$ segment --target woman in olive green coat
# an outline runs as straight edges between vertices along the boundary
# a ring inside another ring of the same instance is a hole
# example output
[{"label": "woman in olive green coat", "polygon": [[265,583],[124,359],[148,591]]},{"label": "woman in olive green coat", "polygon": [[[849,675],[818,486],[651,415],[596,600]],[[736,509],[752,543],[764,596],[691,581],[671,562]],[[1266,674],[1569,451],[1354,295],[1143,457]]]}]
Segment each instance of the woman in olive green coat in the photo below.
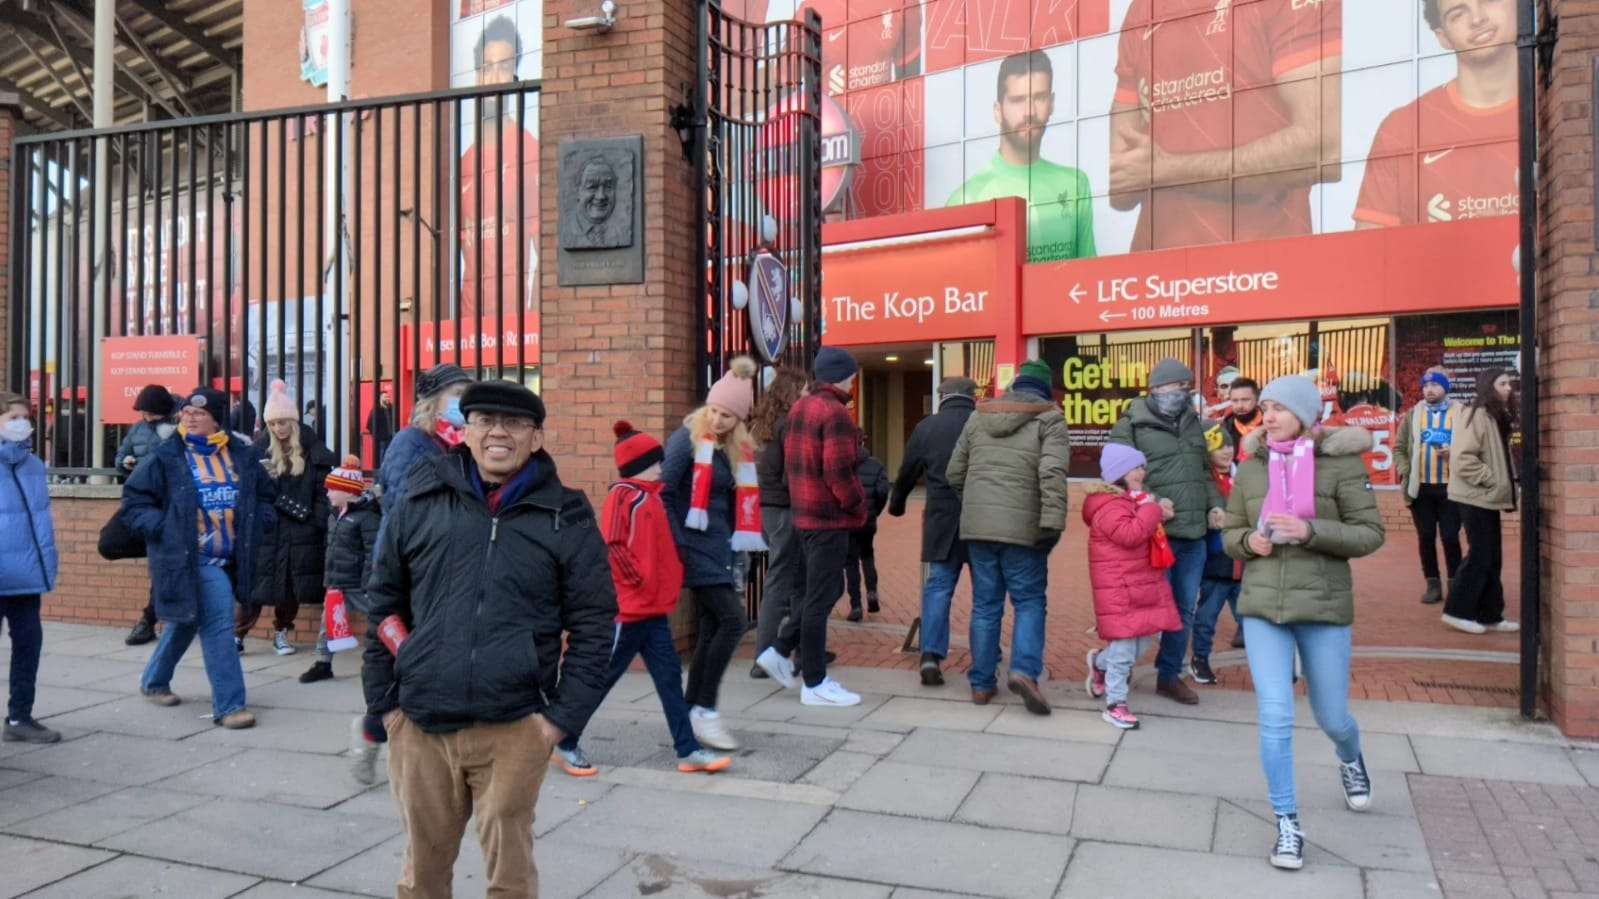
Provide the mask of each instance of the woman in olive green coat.
[{"label": "woman in olive green coat", "polygon": [[1348,708],[1353,589],[1350,560],[1377,551],[1386,536],[1361,456],[1373,447],[1370,433],[1358,428],[1317,429],[1322,406],[1319,388],[1305,376],[1277,378],[1260,394],[1265,424],[1246,439],[1247,460],[1240,465],[1227,511],[1223,538],[1227,554],[1245,562],[1239,610],[1257,700],[1261,755],[1271,803],[1278,819],[1278,837],[1269,859],[1275,867],[1293,870],[1303,867],[1303,836],[1298,817],[1292,741],[1294,710],[1294,661],[1296,652],[1304,667],[1314,719],[1335,745],[1347,807],[1358,812],[1370,807],[1371,788],[1361,752],[1358,727]]},{"label": "woman in olive green coat", "polygon": [[1504,606],[1501,513],[1516,509],[1516,485],[1510,462],[1510,436],[1516,408],[1514,373],[1504,369],[1491,369],[1478,374],[1477,393],[1452,441],[1448,498],[1458,504],[1470,548],[1452,582],[1442,621],[1455,629],[1474,634],[1520,631],[1518,622],[1503,618]]}]

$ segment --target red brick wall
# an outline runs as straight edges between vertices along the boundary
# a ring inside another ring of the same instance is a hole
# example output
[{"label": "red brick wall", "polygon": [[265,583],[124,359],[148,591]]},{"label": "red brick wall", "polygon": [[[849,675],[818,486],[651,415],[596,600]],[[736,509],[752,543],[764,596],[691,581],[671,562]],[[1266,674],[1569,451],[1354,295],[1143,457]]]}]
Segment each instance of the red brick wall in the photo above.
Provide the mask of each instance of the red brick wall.
[{"label": "red brick wall", "polygon": [[1599,256],[1594,243],[1592,57],[1599,44],[1599,5],[1589,0],[1552,0],[1550,6],[1560,29],[1549,84],[1540,104],[1541,233],[1539,338],[1541,342],[1542,538],[1544,623],[1545,693],[1549,714],[1565,733],[1574,737],[1599,738]]}]

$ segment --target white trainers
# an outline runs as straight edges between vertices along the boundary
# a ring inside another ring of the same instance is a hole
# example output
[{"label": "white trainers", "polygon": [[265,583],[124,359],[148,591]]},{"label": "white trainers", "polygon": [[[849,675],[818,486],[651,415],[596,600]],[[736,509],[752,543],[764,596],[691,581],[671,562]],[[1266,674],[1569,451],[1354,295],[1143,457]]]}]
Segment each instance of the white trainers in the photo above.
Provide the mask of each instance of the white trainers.
[{"label": "white trainers", "polygon": [[288,656],[296,653],[296,649],[289,640],[289,632],[285,630],[279,630],[275,632],[273,644],[275,653],[279,656]]},{"label": "white trainers", "polygon": [[690,710],[691,727],[695,737],[702,745],[727,752],[735,751],[741,746],[727,728],[718,713],[714,710],[695,707]]},{"label": "white trainers", "polygon": [[831,678],[827,678],[815,687],[803,686],[801,699],[802,705],[828,707],[848,707],[861,703],[861,697],[847,690],[838,682]]},{"label": "white trainers", "polygon": [[1485,634],[1487,629],[1483,624],[1473,621],[1445,614],[1441,616],[1441,621],[1447,626],[1466,633],[1477,635]]},{"label": "white trainers", "polygon": [[1501,633],[1515,633],[1521,630],[1519,622],[1513,620],[1505,619],[1489,627],[1490,630]]},{"label": "white trainers", "polygon": [[352,776],[361,784],[370,785],[376,782],[376,763],[381,745],[366,739],[363,723],[363,716],[358,715],[353,718],[350,728],[350,742],[348,754]]},{"label": "white trainers", "polygon": [[785,689],[792,689],[800,685],[795,673],[793,664],[791,660],[777,653],[774,648],[768,647],[756,658],[756,664]]}]

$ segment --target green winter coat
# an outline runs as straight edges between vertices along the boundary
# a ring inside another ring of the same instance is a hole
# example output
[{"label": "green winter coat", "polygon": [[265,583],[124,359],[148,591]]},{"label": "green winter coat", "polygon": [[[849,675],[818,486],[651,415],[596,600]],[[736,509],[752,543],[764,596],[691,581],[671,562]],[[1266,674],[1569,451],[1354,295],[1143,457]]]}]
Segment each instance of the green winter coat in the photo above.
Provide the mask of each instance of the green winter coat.
[{"label": "green winter coat", "polygon": [[1109,441],[1138,449],[1147,458],[1145,490],[1173,501],[1177,516],[1165,525],[1168,538],[1199,541],[1207,536],[1209,510],[1223,508],[1224,502],[1212,477],[1204,433],[1206,426],[1192,408],[1186,408],[1175,424],[1159,416],[1145,397],[1134,401],[1112,430]]},{"label": "green winter coat", "polygon": [[1328,428],[1316,436],[1316,513],[1310,538],[1304,545],[1276,545],[1268,556],[1255,556],[1246,543],[1248,536],[1256,530],[1268,489],[1269,477],[1264,428],[1253,433],[1244,442],[1250,458],[1239,466],[1227,511],[1223,540],[1227,555],[1245,562],[1238,614],[1284,624],[1310,623],[1348,625],[1353,623],[1354,605],[1350,559],[1372,554],[1384,544],[1385,530],[1361,455],[1372,448],[1372,434],[1358,427]]},{"label": "green winter coat", "polygon": [[961,497],[960,539],[1031,546],[1039,540],[1041,530],[1064,532],[1068,502],[1067,478],[1070,456],[1068,428],[1059,405],[1012,391],[1001,398],[980,402],[963,427],[947,468],[947,482]]}]

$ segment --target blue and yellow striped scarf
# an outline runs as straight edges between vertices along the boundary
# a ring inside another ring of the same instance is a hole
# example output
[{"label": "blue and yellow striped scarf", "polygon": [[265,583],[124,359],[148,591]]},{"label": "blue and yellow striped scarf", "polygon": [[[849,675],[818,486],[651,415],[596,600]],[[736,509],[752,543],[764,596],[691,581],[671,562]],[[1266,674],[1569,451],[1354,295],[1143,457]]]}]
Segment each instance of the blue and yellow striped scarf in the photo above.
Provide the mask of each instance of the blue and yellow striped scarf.
[{"label": "blue and yellow striped scarf", "polygon": [[179,432],[183,437],[187,460],[196,490],[198,541],[202,564],[221,566],[232,560],[237,532],[235,518],[238,495],[237,471],[228,445],[228,433],[220,432],[203,437],[189,434],[180,427]]}]

